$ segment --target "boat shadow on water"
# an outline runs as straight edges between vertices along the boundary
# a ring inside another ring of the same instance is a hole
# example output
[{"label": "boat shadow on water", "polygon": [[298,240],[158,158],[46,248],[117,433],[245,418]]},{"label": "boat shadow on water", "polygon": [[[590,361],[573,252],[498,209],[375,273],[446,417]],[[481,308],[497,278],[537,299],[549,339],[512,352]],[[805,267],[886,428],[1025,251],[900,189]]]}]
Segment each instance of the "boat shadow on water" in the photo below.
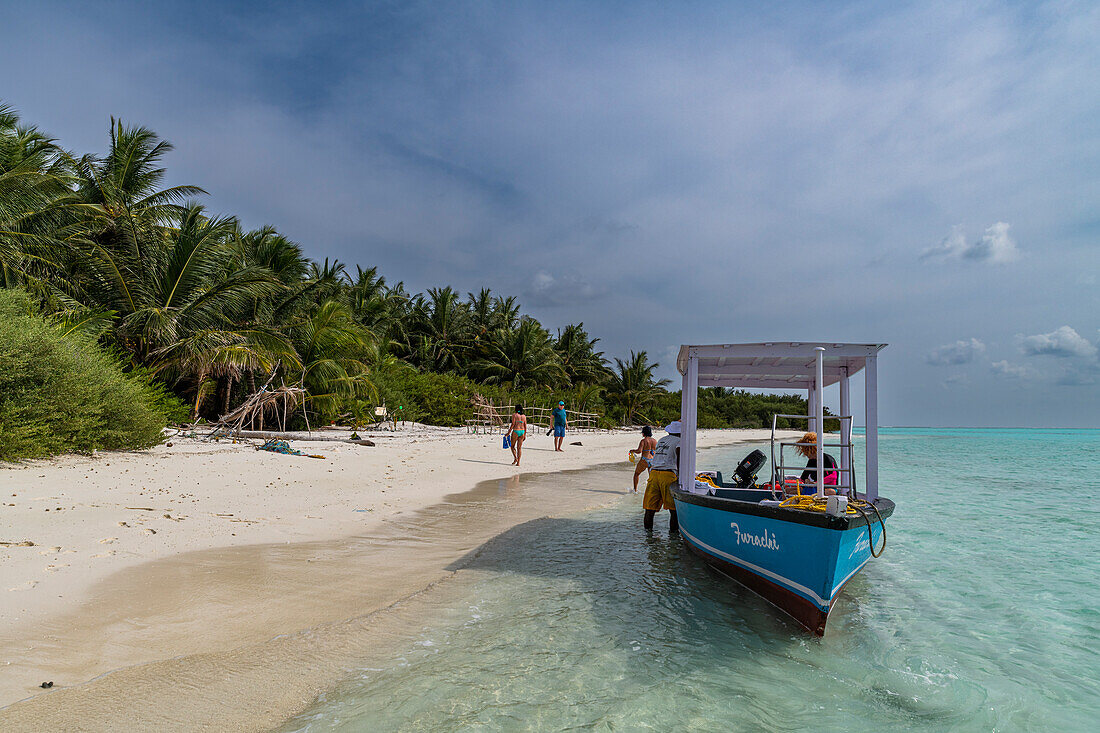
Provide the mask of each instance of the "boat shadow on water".
[{"label": "boat shadow on water", "polygon": [[[597,512],[601,516],[540,518],[517,525],[448,566],[448,571],[470,570],[526,576],[555,586],[566,585],[572,593],[579,587],[594,609],[597,623],[606,611],[618,626],[621,615],[653,616],[656,623],[663,622],[685,639],[712,636],[717,628],[734,635],[747,635],[795,645],[820,641],[807,637],[798,624],[748,588],[730,581],[690,551],[677,532],[670,535],[663,526],[649,533],[641,527],[641,516],[625,515],[621,509]],[[830,639],[843,637],[847,619],[860,616],[858,596],[869,581],[864,578],[854,578],[837,610],[836,633],[830,631]]]},{"label": "boat shadow on water", "polygon": [[[885,576],[872,567],[849,583],[836,607],[833,622],[826,637],[809,636],[793,619],[747,588],[729,580],[692,552],[662,521],[653,533],[642,530],[640,517],[619,507],[579,517],[540,518],[518,525],[451,564],[448,570],[486,574],[480,582],[497,583],[512,600],[523,598],[523,616],[538,618],[546,636],[528,642],[536,646],[578,627],[592,646],[650,649],[652,657],[635,663],[676,679],[702,674],[726,679],[731,693],[741,694],[741,686],[774,684],[820,697],[823,682],[847,705],[853,700],[894,720],[925,724],[954,720],[980,703],[981,693],[974,689],[929,689],[924,681],[908,672],[912,651],[893,619],[876,618],[876,593]],[[526,651],[516,647],[514,654],[520,658]]]}]

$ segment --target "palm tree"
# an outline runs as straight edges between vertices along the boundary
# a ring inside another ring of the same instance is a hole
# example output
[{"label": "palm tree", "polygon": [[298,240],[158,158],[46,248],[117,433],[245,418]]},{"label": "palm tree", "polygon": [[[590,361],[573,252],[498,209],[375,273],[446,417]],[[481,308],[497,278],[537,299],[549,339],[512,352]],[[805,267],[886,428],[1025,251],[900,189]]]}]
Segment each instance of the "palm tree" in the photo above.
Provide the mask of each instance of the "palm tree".
[{"label": "palm tree", "polygon": [[[402,282],[391,288],[387,286],[385,277],[378,274],[377,265],[365,269],[356,266],[357,273],[348,290],[348,296],[353,315],[358,322],[370,330],[379,338],[387,342],[407,340],[407,330],[405,320],[409,299]],[[385,349],[391,348],[388,342]]]},{"label": "palm tree", "polygon": [[225,400],[220,409],[222,414],[227,413],[234,379],[239,379],[242,373],[252,373],[258,370],[269,371],[278,364],[289,364],[293,368],[298,366],[297,356],[289,342],[280,335],[266,329],[207,328],[195,330],[154,353],[155,372],[172,374],[178,379],[188,378],[194,384],[195,394],[192,409],[192,420],[199,417],[204,399],[214,390],[220,380],[224,382]]},{"label": "palm tree", "polygon": [[500,383],[509,382],[516,388],[533,385],[558,386],[566,383],[567,377],[553,348],[549,333],[533,319],[525,318],[520,322],[519,327],[513,330],[497,329],[487,347],[486,356],[473,365],[473,369],[484,376],[488,383]]},{"label": "palm tree", "polygon": [[242,370],[269,369],[275,360],[292,358],[293,352],[275,330],[245,320],[256,301],[273,295],[281,286],[266,268],[246,265],[226,275],[225,262],[232,254],[230,243],[238,224],[231,218],[207,218],[199,205],[184,207],[177,228],[165,229],[163,237],[146,239],[140,257],[134,249],[115,240],[89,240],[83,248],[81,292],[87,303],[115,313],[113,341],[137,362],[194,389],[194,414],[198,416],[210,377],[232,379],[239,377]]},{"label": "palm tree", "polygon": [[289,328],[289,335],[298,356],[299,363],[296,369],[287,371],[289,380],[305,389],[310,405],[325,417],[333,417],[343,399],[377,399],[377,390],[369,378],[367,366],[362,359],[370,357],[374,336],[357,322],[344,304],[334,299],[323,302],[309,317]]},{"label": "palm tree", "polygon": [[[198,321],[208,320],[215,310],[224,307],[242,287],[256,280],[254,269],[184,309],[183,304],[218,281],[225,262],[232,260],[223,245],[236,226],[234,219],[207,220],[199,206],[182,204],[186,197],[206,192],[195,186],[160,187],[167,171],[159,165],[172,146],[144,127],[128,127],[111,118],[109,151],[102,157],[91,155],[68,159],[82,216],[83,237],[74,239],[65,281],[57,284],[77,300],[94,309],[113,311],[118,317],[115,341],[141,362],[148,363],[153,352],[166,348],[180,335],[178,318],[195,314],[195,306],[207,314]],[[208,328],[209,323],[199,323],[198,329]],[[268,294],[258,287],[256,296]]]},{"label": "palm tree", "polygon": [[500,326],[495,302],[490,288],[482,288],[477,295],[468,292],[467,306],[470,314],[470,324],[474,341],[478,342],[491,332]]},{"label": "palm tree", "polygon": [[470,344],[470,321],[467,306],[459,300],[458,294],[450,287],[428,289],[428,298],[419,300],[413,315],[415,325],[416,355],[422,366],[436,372],[460,371],[466,364],[466,357]]},{"label": "palm tree", "polygon": [[574,408],[579,411],[584,412],[595,406],[595,402],[600,398],[601,394],[605,391],[605,387],[597,384],[586,384],[582,383],[576,385],[571,401]]},{"label": "palm tree", "polygon": [[249,232],[238,231],[236,237],[236,245],[240,266],[244,267],[253,266],[266,268],[281,282],[290,287],[304,279],[310,270],[310,261],[304,256],[301,246],[280,234],[272,226],[265,226]]},{"label": "palm tree", "polygon": [[283,324],[293,321],[303,314],[309,314],[320,304],[329,300],[342,298],[347,275],[343,264],[335,260],[330,264],[327,257],[322,264],[303,258],[301,262],[304,274],[297,278],[287,278],[288,284],[271,306],[270,319],[276,323]]},{"label": "palm tree", "polygon": [[345,265],[334,259],[331,264],[326,257],[322,265],[314,261],[308,261],[308,271],[305,281],[317,304],[340,296],[347,276]]},{"label": "palm tree", "polygon": [[514,329],[519,325],[520,319],[520,306],[515,296],[510,296],[503,298],[498,296],[495,300],[494,313],[496,327],[508,330]]},{"label": "palm tree", "polygon": [[595,350],[598,338],[590,338],[584,328],[583,323],[571,324],[559,331],[554,347],[569,378],[572,383],[604,381],[608,377],[607,363],[603,356],[603,352]]},{"label": "palm tree", "polygon": [[636,414],[654,404],[665,391],[664,387],[670,383],[668,379],[654,380],[653,373],[659,364],[649,364],[646,351],[631,352],[629,360],[625,361],[615,358],[616,366],[609,381],[608,393],[610,398],[624,409],[624,424],[632,425]]},{"label": "palm tree", "polygon": [[237,225],[232,218],[207,218],[201,206],[191,205],[183,209],[178,228],[169,229],[163,238],[146,241],[141,258],[130,247],[116,247],[97,241],[90,242],[84,253],[85,279],[81,287],[92,303],[118,312],[117,343],[146,363],[153,352],[171,345],[191,332],[229,326],[235,316],[248,311],[255,299],[275,294],[279,286],[267,269],[253,266],[243,267],[225,276],[224,263],[231,255],[229,243]]},{"label": "palm tree", "polygon": [[65,245],[64,238],[73,232],[65,228],[72,220],[71,212],[75,202],[68,187],[63,153],[53,140],[31,127],[21,126],[17,114],[8,105],[0,104],[0,288],[35,282],[56,264]]},{"label": "palm tree", "polygon": [[145,127],[127,127],[112,117],[109,152],[102,158],[91,155],[69,160],[76,178],[76,192],[87,212],[86,227],[96,246],[110,252],[115,259],[123,259],[135,269],[132,274],[138,281],[145,280],[145,268],[156,264],[156,249],[163,235],[162,228],[181,218],[185,209],[183,202],[189,197],[207,193],[202,188],[187,185],[159,188],[167,172],[158,164],[173,147]]}]

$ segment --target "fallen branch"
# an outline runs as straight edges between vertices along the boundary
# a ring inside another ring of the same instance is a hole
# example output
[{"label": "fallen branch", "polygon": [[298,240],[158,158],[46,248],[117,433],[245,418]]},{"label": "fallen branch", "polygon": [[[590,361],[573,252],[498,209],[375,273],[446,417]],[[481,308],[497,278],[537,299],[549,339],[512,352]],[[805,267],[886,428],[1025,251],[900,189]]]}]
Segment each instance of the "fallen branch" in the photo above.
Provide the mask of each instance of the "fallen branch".
[{"label": "fallen branch", "polygon": [[277,439],[296,442],[301,441],[332,442],[339,442],[359,444],[363,444],[362,442],[344,438],[326,437],[318,435],[302,435],[294,433],[263,431],[241,431],[234,436],[246,438]]}]

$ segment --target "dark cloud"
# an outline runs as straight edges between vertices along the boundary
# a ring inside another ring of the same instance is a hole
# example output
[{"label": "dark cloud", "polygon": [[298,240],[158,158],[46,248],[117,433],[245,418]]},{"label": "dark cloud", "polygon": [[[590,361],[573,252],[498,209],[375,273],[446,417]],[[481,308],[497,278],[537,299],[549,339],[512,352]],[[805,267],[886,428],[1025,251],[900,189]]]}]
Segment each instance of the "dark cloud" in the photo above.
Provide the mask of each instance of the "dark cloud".
[{"label": "dark cloud", "polygon": [[465,165],[448,160],[441,156],[427,151],[417,150],[402,142],[391,134],[385,134],[381,140],[385,150],[413,167],[424,170],[431,174],[437,174],[453,179],[458,186],[470,189],[483,195],[505,207],[515,207],[521,204],[522,196],[516,187],[508,181],[497,180],[486,174],[476,171]]}]

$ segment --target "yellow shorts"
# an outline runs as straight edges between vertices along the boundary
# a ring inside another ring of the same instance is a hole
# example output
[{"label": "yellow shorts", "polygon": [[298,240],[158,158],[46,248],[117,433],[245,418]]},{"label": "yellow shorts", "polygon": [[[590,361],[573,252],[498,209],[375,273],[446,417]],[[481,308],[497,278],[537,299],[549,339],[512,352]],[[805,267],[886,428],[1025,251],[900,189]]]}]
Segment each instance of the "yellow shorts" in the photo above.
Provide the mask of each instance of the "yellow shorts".
[{"label": "yellow shorts", "polygon": [[672,487],[677,483],[677,475],[674,471],[656,470],[650,470],[643,498],[643,510],[660,511],[663,507],[675,512],[675,506],[671,491]]}]

